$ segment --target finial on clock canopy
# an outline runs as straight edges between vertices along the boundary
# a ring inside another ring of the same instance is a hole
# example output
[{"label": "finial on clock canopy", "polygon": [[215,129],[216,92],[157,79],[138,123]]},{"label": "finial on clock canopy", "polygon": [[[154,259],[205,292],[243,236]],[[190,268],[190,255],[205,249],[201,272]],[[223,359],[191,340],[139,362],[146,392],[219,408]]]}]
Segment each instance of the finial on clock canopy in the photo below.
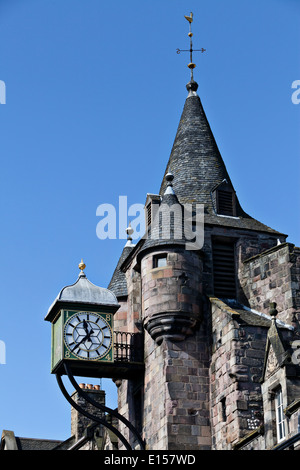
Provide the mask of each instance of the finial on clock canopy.
[{"label": "finial on clock canopy", "polygon": [[81,259],[81,261],[78,266],[81,271],[82,274],[83,272],[83,271],[86,267],[85,262],[84,264],[83,259]]}]

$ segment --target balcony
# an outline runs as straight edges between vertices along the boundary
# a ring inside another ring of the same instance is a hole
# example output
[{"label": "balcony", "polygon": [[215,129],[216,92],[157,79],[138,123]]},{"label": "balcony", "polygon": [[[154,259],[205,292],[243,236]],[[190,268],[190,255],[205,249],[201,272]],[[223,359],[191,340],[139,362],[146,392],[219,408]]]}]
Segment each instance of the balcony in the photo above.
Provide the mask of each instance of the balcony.
[{"label": "balcony", "polygon": [[143,334],[139,333],[118,332],[114,332],[114,363],[136,363],[141,364],[144,360],[143,354],[144,350],[143,345]]}]

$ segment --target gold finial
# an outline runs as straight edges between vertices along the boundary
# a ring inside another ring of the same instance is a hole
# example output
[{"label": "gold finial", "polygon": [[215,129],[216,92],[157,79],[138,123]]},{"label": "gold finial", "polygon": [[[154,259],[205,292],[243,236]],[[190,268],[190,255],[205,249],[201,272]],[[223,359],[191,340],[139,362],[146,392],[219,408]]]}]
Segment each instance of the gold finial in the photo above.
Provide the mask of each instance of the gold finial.
[{"label": "gold finial", "polygon": [[185,14],[185,18],[189,21],[187,22],[191,23],[193,22],[193,14],[191,11],[190,16],[186,16]]},{"label": "gold finial", "polygon": [[83,259],[81,259],[81,261],[78,266],[81,271],[82,273],[83,271],[86,267],[86,266],[83,261]]}]

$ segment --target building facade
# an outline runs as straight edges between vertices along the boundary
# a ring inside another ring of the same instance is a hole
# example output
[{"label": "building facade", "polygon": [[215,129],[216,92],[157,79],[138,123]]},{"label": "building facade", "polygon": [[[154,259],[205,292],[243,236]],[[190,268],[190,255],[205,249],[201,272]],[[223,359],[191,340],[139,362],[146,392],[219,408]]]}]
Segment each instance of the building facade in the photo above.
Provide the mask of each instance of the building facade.
[{"label": "building facade", "polygon": [[[135,246],[132,242],[132,228],[128,228],[128,238],[106,291],[114,294],[118,308],[114,316],[114,338],[129,338],[126,343],[115,341],[113,379],[118,389],[118,413],[133,425],[144,441],[147,450],[184,451],[209,450],[245,450],[296,449],[300,447],[300,249],[287,241],[287,235],[267,226],[249,215],[242,208],[216,143],[198,94],[198,84],[192,79],[187,85],[187,96],[171,152],[158,194],[146,194],[145,210],[146,234]],[[3,431],[1,449],[50,449],[124,450],[124,445],[114,434],[103,427],[91,428],[89,420],[72,408],[71,438],[64,442],[15,438],[13,431]],[[140,449],[137,436],[124,421],[118,421],[118,430],[133,448]],[[89,394],[101,404],[106,404],[103,390],[82,384]],[[71,300],[86,303],[85,289],[89,295],[95,287],[77,289]],[[86,406],[76,392],[72,399],[82,407]],[[110,418],[98,409],[98,418]],[[82,272],[79,278],[87,284]],[[69,288],[76,289],[77,282]]]},{"label": "building facade", "polygon": [[[118,411],[137,426],[149,450],[198,450],[271,449],[288,442],[295,449],[299,431],[300,401],[299,362],[296,351],[299,346],[300,294],[300,249],[285,241],[287,236],[254,219],[242,209],[219,151],[199,97],[197,83],[192,79],[187,86],[188,93],[159,193],[147,194],[145,206],[146,234],[136,245],[132,245],[131,232],[109,285],[121,305],[115,316],[115,330],[144,333],[145,372],[132,380],[115,380],[118,388]],[[134,446],[134,440],[122,425],[121,429]]]}]

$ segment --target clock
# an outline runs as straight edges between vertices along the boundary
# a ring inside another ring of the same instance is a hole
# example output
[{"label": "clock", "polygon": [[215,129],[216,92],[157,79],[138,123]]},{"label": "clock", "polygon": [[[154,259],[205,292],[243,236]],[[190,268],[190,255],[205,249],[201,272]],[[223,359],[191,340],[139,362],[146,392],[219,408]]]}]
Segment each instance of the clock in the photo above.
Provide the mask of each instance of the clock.
[{"label": "clock", "polygon": [[88,280],[84,272],[85,265],[82,260],[78,266],[81,271],[76,282],[63,288],[49,308],[45,320],[51,322],[51,374],[67,374],[67,368],[74,375],[85,377],[111,377],[112,372],[115,368],[114,315],[120,306],[114,293],[108,289],[95,285]]},{"label": "clock", "polygon": [[73,313],[66,321],[64,327],[64,338],[65,352],[64,357],[67,358],[75,357],[82,360],[95,361],[103,358],[108,355],[112,348],[113,340],[112,330],[109,321],[110,319],[110,315],[102,315],[95,312],[84,311]]},{"label": "clock", "polygon": [[53,320],[52,325],[52,339],[51,372],[55,373],[63,371],[65,362],[68,362],[80,376],[91,376],[92,371],[99,370],[100,363],[114,363],[114,343],[113,314],[103,309],[99,311],[90,310],[86,309],[78,310],[61,309]]}]

